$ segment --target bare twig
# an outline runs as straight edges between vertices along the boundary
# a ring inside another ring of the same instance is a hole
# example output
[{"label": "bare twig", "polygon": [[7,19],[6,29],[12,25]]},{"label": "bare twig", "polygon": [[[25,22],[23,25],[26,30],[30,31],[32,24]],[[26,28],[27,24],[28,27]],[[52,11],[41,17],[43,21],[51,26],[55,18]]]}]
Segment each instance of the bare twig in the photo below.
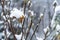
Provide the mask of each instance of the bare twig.
[{"label": "bare twig", "polygon": [[10,20],[11,23],[10,23],[9,27],[14,37],[14,40],[16,40],[15,33],[14,29],[12,25],[12,21]]},{"label": "bare twig", "polygon": [[25,20],[25,17],[22,25],[22,35],[21,40],[23,39],[23,33],[24,35],[23,28]]},{"label": "bare twig", "polygon": [[[22,35],[21,40],[23,39],[23,37],[24,31],[23,33],[24,28],[23,30],[24,27],[25,17],[22,25]],[[23,11],[25,12],[23,12],[25,15],[26,3],[23,2],[23,6],[24,10]]]},{"label": "bare twig", "polygon": [[4,0],[1,0],[2,9],[3,15],[4,13]]},{"label": "bare twig", "polygon": [[44,16],[45,10],[47,9],[44,8],[43,14],[40,18],[36,27],[30,39],[31,40],[32,40],[33,36],[34,36],[37,29],[40,23]]},{"label": "bare twig", "polygon": [[45,36],[44,40],[46,39],[48,31],[45,33]]},{"label": "bare twig", "polygon": [[4,31],[5,29],[5,40],[8,40],[7,35],[7,30],[6,32],[7,28],[7,20],[4,25],[5,26]]},{"label": "bare twig", "polygon": [[47,0],[48,12],[49,17],[48,15],[49,19],[49,27],[52,32],[51,27],[51,18],[52,20],[50,9],[50,5],[49,0]]},{"label": "bare twig", "polygon": [[[8,21],[8,25],[13,35],[14,39],[15,40],[17,40],[15,36],[15,31],[12,24],[11,18],[9,17],[10,22],[10,24]],[[10,16],[10,6],[11,1],[9,0],[10,2],[8,5],[9,7],[8,11],[8,15]]]},{"label": "bare twig", "polygon": [[29,26],[28,31],[27,31],[25,40],[27,40],[27,38],[29,34],[32,24],[32,20],[31,18],[31,22]]},{"label": "bare twig", "polygon": [[30,39],[31,40],[32,40],[33,36],[34,36],[39,24],[41,22],[41,18],[39,21],[39,22],[36,27]]},{"label": "bare twig", "polygon": [[[32,24],[32,19],[31,17],[31,22],[29,26],[28,31],[27,31],[25,40],[27,40],[29,34]],[[31,2],[27,4],[30,4],[28,6],[28,10],[30,10],[30,8]],[[29,2],[30,0],[27,1]]]}]

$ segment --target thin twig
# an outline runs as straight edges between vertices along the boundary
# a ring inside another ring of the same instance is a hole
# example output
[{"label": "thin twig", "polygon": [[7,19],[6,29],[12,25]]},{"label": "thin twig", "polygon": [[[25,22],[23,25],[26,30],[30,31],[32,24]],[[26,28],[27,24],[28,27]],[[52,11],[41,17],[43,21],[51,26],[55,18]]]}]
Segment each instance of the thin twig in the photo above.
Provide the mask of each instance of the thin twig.
[{"label": "thin twig", "polygon": [[[24,31],[23,33],[24,28],[23,30],[24,27],[25,17],[22,25],[22,33],[21,40],[23,39],[23,37]],[[24,12],[23,11],[24,14],[25,15],[26,3],[24,3],[23,8],[24,6],[24,11],[23,9]]]},{"label": "thin twig", "polygon": [[10,27],[8,28],[10,28],[12,33],[14,37],[14,40],[16,40],[15,33],[14,29],[12,25],[12,21],[10,19],[11,24],[10,22]]},{"label": "thin twig", "polygon": [[37,29],[40,23],[44,16],[45,11],[46,9],[44,7],[43,16],[41,16],[35,29],[30,39],[31,40],[32,40],[33,36],[34,36]]},{"label": "thin twig", "polygon": [[[31,22],[29,26],[28,31],[27,31],[25,40],[27,40],[29,34],[32,24],[32,20],[31,18]],[[31,3],[29,3],[28,8],[29,11],[30,9],[30,7]],[[29,1],[31,0],[27,0]]]},{"label": "thin twig", "polygon": [[51,27],[51,17],[50,6],[49,0],[47,0],[48,12],[49,17],[48,15],[49,19],[49,27],[52,32]]},{"label": "thin twig", "polygon": [[[8,21],[8,25],[12,33],[14,38],[12,39],[17,40],[15,36],[15,31],[12,24],[11,18],[9,16],[10,22],[10,24]],[[10,3],[9,6],[8,12],[9,14],[7,15],[11,16],[9,15],[10,13]],[[9,0],[9,1],[10,1],[11,0]]]},{"label": "thin twig", "polygon": [[32,40],[33,36],[34,36],[39,24],[41,22],[41,18],[39,21],[39,22],[36,27],[30,39],[31,40]]},{"label": "thin twig", "polygon": [[22,25],[22,33],[21,40],[23,39],[23,33],[24,35],[23,28],[25,20],[25,17]]},{"label": "thin twig", "polygon": [[28,31],[27,31],[25,40],[27,40],[27,38],[29,34],[32,24],[32,20],[31,18],[31,22],[29,26]]},{"label": "thin twig", "polygon": [[[14,39],[15,40],[17,40],[15,36],[15,31],[13,27],[11,18],[9,17],[10,23],[8,21],[8,25],[13,35]],[[8,12],[9,14],[8,15],[10,16],[10,5],[9,3],[9,8]],[[11,1],[9,0],[10,2],[11,4]]]},{"label": "thin twig", "polygon": [[2,9],[3,15],[4,13],[4,0],[1,0]]}]

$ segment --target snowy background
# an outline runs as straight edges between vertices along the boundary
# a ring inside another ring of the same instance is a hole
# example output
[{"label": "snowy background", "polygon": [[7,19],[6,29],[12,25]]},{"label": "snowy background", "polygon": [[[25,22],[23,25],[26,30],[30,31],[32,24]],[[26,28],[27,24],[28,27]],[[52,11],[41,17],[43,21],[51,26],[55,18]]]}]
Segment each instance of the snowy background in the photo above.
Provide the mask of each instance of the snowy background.
[{"label": "snowy background", "polygon": [[[26,2],[26,6],[24,6],[24,2],[22,2],[25,0],[4,0],[6,1],[2,0],[0,0],[0,40],[60,40],[60,0],[29,0],[30,1]],[[29,2],[31,4],[29,7]],[[3,4],[3,1],[5,2]],[[28,1],[26,0],[24,1]]]}]

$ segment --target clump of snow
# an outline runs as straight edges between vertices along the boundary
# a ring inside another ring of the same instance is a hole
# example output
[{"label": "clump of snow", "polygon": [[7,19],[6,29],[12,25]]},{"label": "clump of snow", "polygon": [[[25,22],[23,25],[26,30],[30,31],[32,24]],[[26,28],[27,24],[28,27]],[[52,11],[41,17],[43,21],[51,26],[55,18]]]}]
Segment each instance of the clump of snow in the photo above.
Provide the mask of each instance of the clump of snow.
[{"label": "clump of snow", "polygon": [[28,1],[27,5],[29,5],[31,2],[32,1]]},{"label": "clump of snow", "polygon": [[2,16],[5,21],[6,19],[5,14],[4,16],[2,11],[1,16]]},{"label": "clump of snow", "polygon": [[19,35],[15,34],[16,39],[19,40],[21,39],[22,33]]},{"label": "clump of snow", "polygon": [[4,21],[0,21],[0,24],[4,23]]},{"label": "clump of snow", "polygon": [[6,20],[6,18],[7,17],[3,16],[3,19]]},{"label": "clump of snow", "polygon": [[30,5],[31,8],[32,4],[31,1],[28,1],[27,5]]},{"label": "clump of snow", "polygon": [[1,16],[3,16],[3,12],[2,11]]},{"label": "clump of snow", "polygon": [[58,6],[56,6],[55,11],[55,12],[60,11],[60,5]]},{"label": "clump of snow", "polygon": [[57,0],[54,0],[53,5],[55,2],[58,3]]},{"label": "clump of snow", "polygon": [[7,18],[9,18],[9,15],[6,15]]},{"label": "clump of snow", "polygon": [[60,30],[60,25],[57,25],[56,27],[57,31]]},{"label": "clump of snow", "polygon": [[10,20],[7,21],[10,23]]},{"label": "clump of snow", "polygon": [[43,13],[41,13],[40,16],[41,19],[43,17]]},{"label": "clump of snow", "polygon": [[49,27],[47,27],[42,30],[44,30],[44,34],[45,33],[48,31]]},{"label": "clump of snow", "polygon": [[4,36],[4,32],[1,32],[0,34],[0,38],[1,40],[2,36]]},{"label": "clump of snow", "polygon": [[37,40],[43,40],[43,38],[37,37],[36,36]]},{"label": "clump of snow", "polygon": [[56,35],[60,34],[58,33],[60,32],[56,32]]},{"label": "clump of snow", "polygon": [[53,2],[53,6],[55,3],[58,4],[57,0],[56,0]]},{"label": "clump of snow", "polygon": [[16,19],[15,17],[12,21],[14,21],[12,22],[16,21]]},{"label": "clump of snow", "polygon": [[30,16],[34,16],[34,12],[30,10],[28,10],[28,12]]},{"label": "clump of snow", "polygon": [[7,29],[6,31],[7,35],[8,38],[10,36],[11,32],[10,33]]},{"label": "clump of snow", "polygon": [[24,16],[24,15],[23,11],[16,9],[18,8],[13,8],[13,10],[11,12],[10,17],[13,18],[14,17],[19,18],[23,16]]}]

